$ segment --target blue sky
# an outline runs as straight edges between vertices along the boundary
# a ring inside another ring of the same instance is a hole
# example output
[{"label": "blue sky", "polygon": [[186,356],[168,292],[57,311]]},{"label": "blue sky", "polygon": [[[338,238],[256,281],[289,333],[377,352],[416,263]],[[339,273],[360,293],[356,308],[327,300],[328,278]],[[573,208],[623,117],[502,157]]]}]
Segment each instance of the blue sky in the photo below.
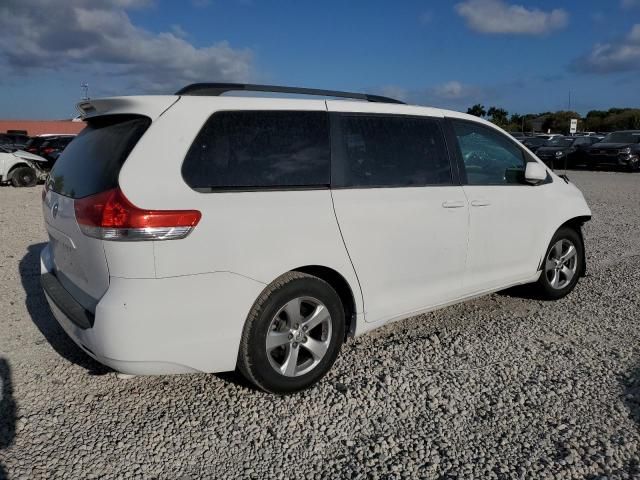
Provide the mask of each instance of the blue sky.
[{"label": "blue sky", "polygon": [[640,0],[529,1],[521,0],[352,1],[166,0],[66,0],[60,3],[43,0],[3,0],[0,10],[0,67],[5,73],[0,78],[0,118],[63,118],[72,115],[81,93],[80,83],[88,82],[91,96],[121,95],[141,93],[170,93],[193,81],[231,81],[280,84],[392,94],[410,102],[462,110],[477,102],[521,113],[567,109],[571,90],[572,108],[582,112],[619,106],[640,107]]}]

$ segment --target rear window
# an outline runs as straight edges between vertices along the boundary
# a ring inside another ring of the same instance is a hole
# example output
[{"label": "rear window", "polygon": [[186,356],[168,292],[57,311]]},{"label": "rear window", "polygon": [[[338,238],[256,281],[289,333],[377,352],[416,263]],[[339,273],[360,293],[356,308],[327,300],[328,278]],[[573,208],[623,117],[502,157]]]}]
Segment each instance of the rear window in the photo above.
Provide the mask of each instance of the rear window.
[{"label": "rear window", "polygon": [[328,186],[330,182],[330,154],[328,116],[326,112],[304,111],[225,111],[216,113],[209,118],[191,146],[182,167],[182,174],[186,183],[195,190],[205,192],[223,189],[303,187]]},{"label": "rear window", "polygon": [[60,156],[51,172],[47,182],[48,188],[60,194],[73,198],[81,198],[108,190],[117,186],[119,172],[128,155],[149,126],[151,122],[147,117],[128,115],[113,115],[90,119],[86,128],[68,145]]},{"label": "rear window", "polygon": [[34,148],[38,147],[43,143],[46,141],[46,137],[34,137],[30,138],[26,145],[26,147],[30,147]]}]

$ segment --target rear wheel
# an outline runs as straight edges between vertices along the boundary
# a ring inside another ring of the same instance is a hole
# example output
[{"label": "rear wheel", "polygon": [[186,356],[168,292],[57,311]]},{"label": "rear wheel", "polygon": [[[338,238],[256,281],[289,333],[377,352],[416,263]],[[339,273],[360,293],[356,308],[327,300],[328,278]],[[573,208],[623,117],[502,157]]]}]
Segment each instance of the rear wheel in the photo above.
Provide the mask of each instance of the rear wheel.
[{"label": "rear wheel", "polygon": [[15,187],[34,187],[37,183],[37,174],[33,168],[24,166],[16,168],[12,173],[11,178],[12,185]]},{"label": "rear wheel", "polygon": [[574,229],[567,227],[561,227],[553,237],[547,250],[543,263],[542,273],[538,282],[538,286],[545,297],[551,299],[559,299],[570,293],[574,288],[583,272],[584,258],[584,251],[580,235]]},{"label": "rear wheel", "polygon": [[316,277],[298,272],[290,272],[280,277],[265,289],[252,308],[245,325],[239,351],[238,368],[247,379],[265,391],[281,394],[292,393],[309,387],[321,379],[330,369],[338,355],[345,333],[345,321],[344,310],[338,295],[328,283]]}]

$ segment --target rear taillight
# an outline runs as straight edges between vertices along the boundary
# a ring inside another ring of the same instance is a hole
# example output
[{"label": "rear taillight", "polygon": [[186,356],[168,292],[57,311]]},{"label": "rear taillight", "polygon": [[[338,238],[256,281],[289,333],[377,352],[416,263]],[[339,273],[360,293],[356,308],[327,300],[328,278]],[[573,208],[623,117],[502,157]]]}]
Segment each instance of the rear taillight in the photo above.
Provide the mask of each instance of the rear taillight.
[{"label": "rear taillight", "polygon": [[53,152],[54,150],[54,148],[50,147],[46,147],[42,149],[42,152],[45,154],[49,154]]},{"label": "rear taillight", "polygon": [[136,207],[127,199],[119,188],[115,188],[102,193],[79,199],[74,202],[76,218],[82,232],[86,235],[98,239],[118,241],[169,240],[184,238],[195,228],[201,217],[201,212],[194,210],[146,210]]}]

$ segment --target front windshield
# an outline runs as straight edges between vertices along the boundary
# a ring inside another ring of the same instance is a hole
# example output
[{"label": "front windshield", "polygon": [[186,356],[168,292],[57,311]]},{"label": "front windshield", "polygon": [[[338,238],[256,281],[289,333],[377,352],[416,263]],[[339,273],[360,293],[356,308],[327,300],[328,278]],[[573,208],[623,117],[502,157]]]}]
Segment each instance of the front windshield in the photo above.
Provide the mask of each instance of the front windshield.
[{"label": "front windshield", "polygon": [[545,146],[556,147],[566,147],[571,146],[571,145],[575,139],[571,138],[560,137],[556,137],[549,140],[545,143]]},{"label": "front windshield", "polygon": [[640,131],[636,132],[614,132],[606,136],[601,142],[604,143],[640,143]]}]

